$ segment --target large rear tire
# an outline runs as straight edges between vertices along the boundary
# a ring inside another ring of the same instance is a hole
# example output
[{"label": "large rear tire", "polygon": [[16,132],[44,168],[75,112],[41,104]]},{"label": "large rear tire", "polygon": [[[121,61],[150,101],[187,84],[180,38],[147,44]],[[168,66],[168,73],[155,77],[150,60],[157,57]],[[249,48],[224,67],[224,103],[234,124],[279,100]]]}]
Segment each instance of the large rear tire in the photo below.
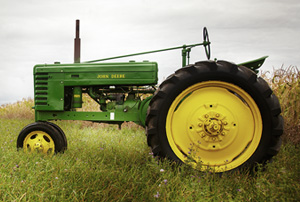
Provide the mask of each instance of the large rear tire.
[{"label": "large rear tire", "polygon": [[247,68],[224,61],[204,61],[180,69],[170,76],[162,83],[155,93],[149,105],[146,122],[147,141],[154,155],[172,160],[189,164],[202,170],[211,169],[218,173],[243,168],[251,168],[257,163],[263,163],[269,160],[278,153],[281,143],[280,137],[283,132],[283,121],[279,101],[265,81]]}]

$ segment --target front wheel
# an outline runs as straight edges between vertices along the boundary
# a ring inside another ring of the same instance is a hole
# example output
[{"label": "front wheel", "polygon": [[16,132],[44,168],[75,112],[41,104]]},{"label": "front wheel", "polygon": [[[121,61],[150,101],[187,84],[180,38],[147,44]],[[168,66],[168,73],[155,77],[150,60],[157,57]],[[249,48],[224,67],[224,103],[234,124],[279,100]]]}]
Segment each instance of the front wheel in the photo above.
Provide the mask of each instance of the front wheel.
[{"label": "front wheel", "polygon": [[211,169],[217,172],[222,172],[246,167],[251,168],[257,163],[262,163],[270,159],[278,153],[281,143],[280,136],[283,131],[283,120],[280,115],[281,109],[277,98],[264,80],[245,67],[240,67],[228,62],[222,61],[216,62],[200,62],[178,70],[161,84],[150,103],[146,123],[146,127],[148,143],[155,155],[172,160],[189,164],[202,170]]},{"label": "front wheel", "polygon": [[23,150],[27,153],[31,153],[35,152],[42,153],[49,155],[53,155],[53,154],[58,152],[62,152],[67,149],[67,141],[65,135],[61,129],[56,125],[54,123],[46,122],[36,122],[31,124],[30,124],[23,128],[18,137],[17,142],[17,147],[18,149],[23,148]]}]

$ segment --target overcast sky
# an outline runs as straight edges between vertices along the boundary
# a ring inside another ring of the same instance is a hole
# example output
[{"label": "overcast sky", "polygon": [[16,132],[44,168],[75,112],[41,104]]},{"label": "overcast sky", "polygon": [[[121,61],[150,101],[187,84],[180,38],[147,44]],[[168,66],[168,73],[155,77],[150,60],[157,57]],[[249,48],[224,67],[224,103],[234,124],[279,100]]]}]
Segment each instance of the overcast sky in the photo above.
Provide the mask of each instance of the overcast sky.
[{"label": "overcast sky", "polygon": [[[202,42],[202,27],[207,26],[211,43],[212,58],[226,60],[238,63],[270,55],[261,69],[265,71],[271,71],[282,66],[299,66],[300,40],[300,0],[184,0],[61,0],[44,1],[40,0],[1,0],[0,13],[0,104],[12,103],[27,97],[33,98],[33,82],[32,69],[35,64],[50,64],[56,61],[64,63],[72,63],[74,52],[75,20],[80,18],[81,56],[81,61],[85,61],[119,55]],[[176,50],[165,53],[146,55],[133,58],[127,58],[117,61],[127,61],[131,59],[138,61],[147,60],[159,62],[159,83],[181,66],[181,50]],[[191,62],[207,59],[202,46],[192,50],[191,57]]]}]

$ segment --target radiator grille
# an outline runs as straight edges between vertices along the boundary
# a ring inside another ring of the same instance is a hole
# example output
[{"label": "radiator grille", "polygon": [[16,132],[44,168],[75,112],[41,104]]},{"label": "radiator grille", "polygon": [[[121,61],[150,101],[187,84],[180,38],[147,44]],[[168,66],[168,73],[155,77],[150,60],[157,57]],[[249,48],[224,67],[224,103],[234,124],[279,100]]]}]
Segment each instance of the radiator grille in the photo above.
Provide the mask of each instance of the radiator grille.
[{"label": "radiator grille", "polygon": [[48,105],[47,100],[48,102],[48,73],[36,73],[35,78],[35,105],[39,106],[43,106]]}]

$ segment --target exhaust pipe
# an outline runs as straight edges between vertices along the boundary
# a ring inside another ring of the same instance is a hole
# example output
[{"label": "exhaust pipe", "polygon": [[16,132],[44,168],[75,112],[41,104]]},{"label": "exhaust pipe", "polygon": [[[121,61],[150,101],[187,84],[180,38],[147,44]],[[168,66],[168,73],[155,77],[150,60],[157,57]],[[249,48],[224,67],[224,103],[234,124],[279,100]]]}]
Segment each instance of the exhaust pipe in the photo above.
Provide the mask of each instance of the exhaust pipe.
[{"label": "exhaust pipe", "polygon": [[78,20],[76,20],[76,38],[74,40],[74,63],[80,63],[80,41],[79,34],[80,28],[79,24],[80,26],[80,21]]}]

